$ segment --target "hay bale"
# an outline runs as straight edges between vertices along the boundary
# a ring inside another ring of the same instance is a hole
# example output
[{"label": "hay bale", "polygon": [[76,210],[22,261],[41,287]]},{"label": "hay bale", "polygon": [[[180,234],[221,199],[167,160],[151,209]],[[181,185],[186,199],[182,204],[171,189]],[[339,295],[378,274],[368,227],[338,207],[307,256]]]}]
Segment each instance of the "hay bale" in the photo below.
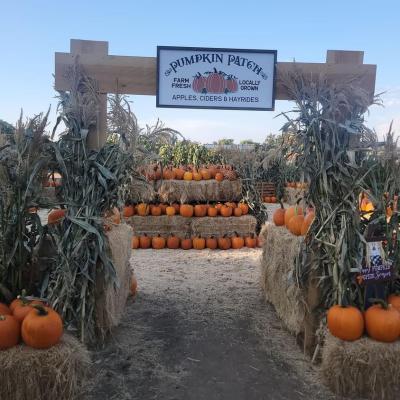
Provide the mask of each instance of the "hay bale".
[{"label": "hay bale", "polygon": [[304,321],[306,314],[306,308],[303,299],[303,294],[294,279],[294,272],[295,260],[299,253],[301,243],[304,238],[294,236],[287,231],[285,227],[277,227],[270,223],[266,223],[260,234],[263,241],[263,251],[261,261],[261,284],[264,291],[266,300],[272,303],[277,313],[289,331],[296,335],[304,334]]},{"label": "hay bale", "polygon": [[153,202],[157,199],[157,194],[155,190],[153,182],[142,181],[138,180],[134,180],[127,188],[128,196],[130,201],[134,203],[138,203],[143,202],[148,203]]},{"label": "hay bale", "polygon": [[205,202],[210,201],[238,201],[242,199],[242,186],[240,180],[231,181],[227,180],[220,182],[213,180],[192,181],[174,180],[167,180],[159,182],[158,194],[161,201],[166,202],[177,202],[182,203],[194,201],[201,201]]},{"label": "hay bale", "polygon": [[176,236],[181,237],[185,237],[191,234],[191,218],[186,218],[178,215],[174,216],[169,216],[164,215],[160,216],[145,216],[147,217],[136,216],[130,217],[127,221],[132,227],[134,235],[142,235],[145,233],[149,236],[155,236],[159,235],[166,237],[172,233]]},{"label": "hay bale", "polygon": [[126,301],[129,295],[130,289],[131,269],[130,265],[132,229],[128,224],[120,224],[113,227],[107,234],[109,245],[110,256],[113,262],[116,272],[116,285],[108,284],[105,278],[102,274],[98,274],[96,284],[96,326],[100,338],[105,336],[114,327],[118,325],[124,312]]},{"label": "hay bale", "polygon": [[298,199],[303,198],[304,198],[306,193],[304,189],[290,188],[286,187],[284,193],[284,202],[290,205],[294,205],[297,201]]},{"label": "hay bale", "polygon": [[193,218],[192,220],[191,227],[192,235],[200,235],[206,237],[213,236],[221,236],[225,235],[232,236],[236,232],[241,236],[247,236],[255,233],[255,231],[257,222],[254,216],[248,215],[238,217],[211,217]]},{"label": "hay bale", "polygon": [[59,344],[47,350],[39,350],[30,348],[24,345],[19,345],[5,351],[0,351],[0,400],[69,400],[81,398],[80,394],[81,386],[88,374],[90,363],[90,357],[84,346],[76,339],[68,334],[64,334]]},{"label": "hay bale", "polygon": [[392,343],[383,343],[375,341],[365,336],[359,340],[352,342],[343,341],[333,336],[327,331],[325,338],[325,344],[322,351],[321,375],[324,382],[332,391],[341,396],[359,397],[382,400],[399,399],[400,383],[400,370],[399,366],[400,354],[400,341]]}]

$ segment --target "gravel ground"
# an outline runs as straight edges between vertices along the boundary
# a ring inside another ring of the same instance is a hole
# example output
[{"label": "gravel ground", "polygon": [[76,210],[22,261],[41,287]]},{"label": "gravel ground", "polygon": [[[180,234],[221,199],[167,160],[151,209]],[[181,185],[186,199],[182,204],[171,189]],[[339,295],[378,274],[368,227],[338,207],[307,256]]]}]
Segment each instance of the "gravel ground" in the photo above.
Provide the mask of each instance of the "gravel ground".
[{"label": "gravel ground", "polygon": [[95,372],[84,398],[88,400],[100,399],[183,400],[263,400],[328,399],[333,398],[319,382],[316,373],[295,343],[295,339],[283,329],[271,306],[265,304],[259,285],[259,248],[226,251],[140,250],[133,252],[131,262],[138,280],[138,294],[135,300],[129,299],[123,322],[114,332],[104,348],[93,352]]}]

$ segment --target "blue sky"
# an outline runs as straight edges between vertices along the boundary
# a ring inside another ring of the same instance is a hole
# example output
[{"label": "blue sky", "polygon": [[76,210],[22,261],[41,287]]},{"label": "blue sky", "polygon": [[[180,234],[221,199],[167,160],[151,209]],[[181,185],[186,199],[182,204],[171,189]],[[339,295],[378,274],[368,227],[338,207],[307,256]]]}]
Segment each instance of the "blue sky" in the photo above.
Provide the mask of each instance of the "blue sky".
[{"label": "blue sky", "polygon": [[[372,107],[368,119],[368,125],[382,134],[394,118],[397,133],[400,133],[400,4],[397,0],[375,1],[337,0],[333,2],[313,1],[187,1],[76,1],[2,0],[0,6],[0,118],[13,123],[18,118],[21,106],[27,116],[45,110],[51,104],[54,111],[56,103],[53,87],[54,51],[69,51],[69,40],[73,38],[109,41],[109,54],[125,55],[156,56],[156,45],[278,49],[278,61],[290,61],[325,62],[326,49],[365,50],[364,62],[378,65],[376,92],[387,92],[383,97],[385,108]],[[276,112],[163,109],[155,107],[155,96],[133,96],[133,107],[141,125],[154,123],[158,117],[171,127],[179,130],[188,138],[203,142],[210,142],[218,138],[231,137],[237,141],[247,137],[261,142],[268,133],[278,131],[283,121],[275,115],[292,107],[289,102],[276,101]]]}]

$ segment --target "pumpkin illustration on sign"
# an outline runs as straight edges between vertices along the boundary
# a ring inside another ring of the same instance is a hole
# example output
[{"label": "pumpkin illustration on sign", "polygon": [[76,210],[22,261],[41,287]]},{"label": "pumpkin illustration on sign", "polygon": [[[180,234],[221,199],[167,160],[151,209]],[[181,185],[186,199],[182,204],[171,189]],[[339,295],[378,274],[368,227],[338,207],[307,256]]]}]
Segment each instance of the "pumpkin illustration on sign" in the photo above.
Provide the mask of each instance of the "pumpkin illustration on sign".
[{"label": "pumpkin illustration on sign", "polygon": [[225,92],[229,93],[228,92],[232,93],[237,92],[238,88],[238,84],[236,78],[235,78],[231,75],[229,75],[227,79],[225,81]]},{"label": "pumpkin illustration on sign", "polygon": [[206,78],[204,77],[199,73],[194,77],[192,85],[194,92],[199,93],[206,92]]},{"label": "pumpkin illustration on sign", "polygon": [[214,68],[214,72],[209,72],[206,81],[206,89],[208,93],[223,93],[225,89],[225,80],[223,75],[221,71],[219,73],[215,67]]}]

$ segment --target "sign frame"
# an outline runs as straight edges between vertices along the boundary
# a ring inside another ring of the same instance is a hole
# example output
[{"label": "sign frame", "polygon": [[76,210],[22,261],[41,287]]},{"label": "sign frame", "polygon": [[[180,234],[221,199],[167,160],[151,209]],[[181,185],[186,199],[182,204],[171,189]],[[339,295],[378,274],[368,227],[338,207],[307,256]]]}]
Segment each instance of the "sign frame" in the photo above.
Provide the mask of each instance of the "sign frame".
[{"label": "sign frame", "polygon": [[[194,47],[176,46],[157,46],[157,60],[156,93],[156,108],[172,108],[195,109],[223,110],[240,111],[275,111],[276,90],[277,72],[277,50],[246,49],[224,48]],[[272,107],[244,107],[206,106],[182,105],[160,104],[159,98],[160,84],[160,52],[163,50],[203,51],[210,52],[224,52],[247,53],[269,54],[273,54],[274,58],[273,76],[272,95]]]}]

